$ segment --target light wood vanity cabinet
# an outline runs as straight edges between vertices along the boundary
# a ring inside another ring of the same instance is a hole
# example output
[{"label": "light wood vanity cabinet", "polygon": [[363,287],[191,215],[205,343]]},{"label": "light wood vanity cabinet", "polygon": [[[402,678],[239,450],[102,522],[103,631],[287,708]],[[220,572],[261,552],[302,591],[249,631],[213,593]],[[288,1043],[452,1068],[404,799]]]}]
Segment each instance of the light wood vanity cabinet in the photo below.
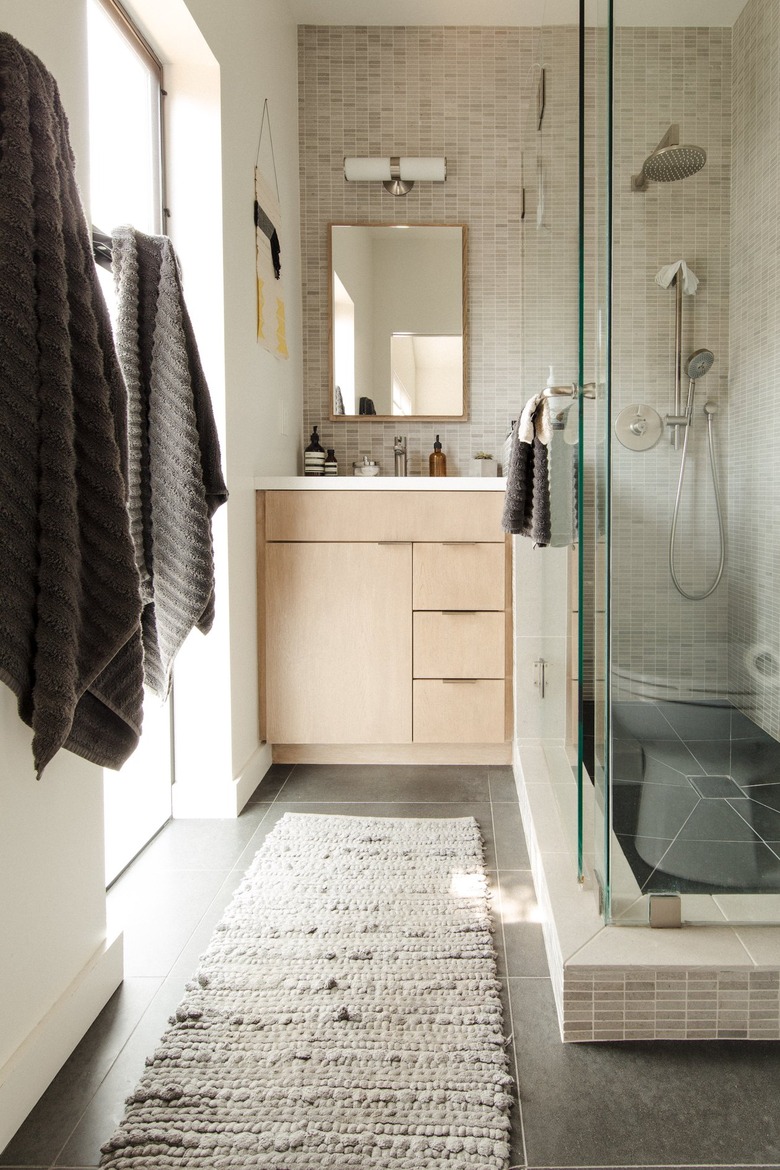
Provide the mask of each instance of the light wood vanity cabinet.
[{"label": "light wood vanity cabinet", "polygon": [[503,498],[499,492],[285,490],[258,492],[258,608],[260,667],[261,736],[273,745],[274,759],[291,762],[507,762],[511,732],[511,652],[509,546],[499,525]]}]

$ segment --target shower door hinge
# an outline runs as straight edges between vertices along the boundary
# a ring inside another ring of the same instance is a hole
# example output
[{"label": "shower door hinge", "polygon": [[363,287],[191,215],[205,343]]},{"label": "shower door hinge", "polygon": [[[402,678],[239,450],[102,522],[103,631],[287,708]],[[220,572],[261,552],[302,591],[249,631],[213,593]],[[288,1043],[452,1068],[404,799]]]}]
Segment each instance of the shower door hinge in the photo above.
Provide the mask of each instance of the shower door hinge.
[{"label": "shower door hinge", "polygon": [[547,662],[540,658],[534,662],[534,686],[538,689],[540,699],[545,699],[546,681],[546,676]]},{"label": "shower door hinge", "polygon": [[678,928],[682,927],[681,904],[681,899],[679,895],[673,894],[650,894],[649,899],[649,924],[651,928]]}]

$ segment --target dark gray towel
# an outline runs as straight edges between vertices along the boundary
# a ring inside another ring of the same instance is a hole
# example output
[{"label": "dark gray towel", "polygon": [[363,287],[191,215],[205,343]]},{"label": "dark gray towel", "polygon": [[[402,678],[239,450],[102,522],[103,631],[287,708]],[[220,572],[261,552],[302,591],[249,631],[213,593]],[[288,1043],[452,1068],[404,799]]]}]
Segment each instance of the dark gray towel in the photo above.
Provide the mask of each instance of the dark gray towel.
[{"label": "dark gray towel", "polygon": [[[534,432],[531,443],[519,438],[522,420],[518,420],[513,431],[509,462],[502,523],[503,529],[509,533],[522,535],[531,539],[540,546],[548,546],[551,538],[551,518],[547,447]],[[540,401],[537,410],[543,409]]]},{"label": "dark gray towel", "polygon": [[117,346],[127,384],[129,401],[129,471],[131,523],[143,593],[144,674],[147,685],[163,698],[168,694],[175,656],[193,627],[207,633],[214,620],[214,565],[210,518],[228,495],[221,468],[219,443],[210,397],[184,299],[178,263],[170,240],[163,236],[151,236],[123,226],[112,233],[113,270],[117,292]]},{"label": "dark gray towel", "polygon": [[33,730],[33,756],[38,777],[61,746],[103,766],[119,767],[137,744],[142,716],[141,604],[126,502],[126,396],[92,255],[91,237],[81,206],[67,124],[55,80],[39,59],[7,33],[0,32],[0,677],[16,694],[20,716]]}]

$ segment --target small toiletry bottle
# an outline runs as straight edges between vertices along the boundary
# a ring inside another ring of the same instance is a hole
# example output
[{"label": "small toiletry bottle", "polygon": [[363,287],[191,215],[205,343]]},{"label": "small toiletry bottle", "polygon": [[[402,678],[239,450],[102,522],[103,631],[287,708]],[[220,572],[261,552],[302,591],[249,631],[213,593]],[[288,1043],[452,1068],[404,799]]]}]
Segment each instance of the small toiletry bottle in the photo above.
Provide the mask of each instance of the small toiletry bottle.
[{"label": "small toiletry bottle", "polygon": [[405,437],[394,437],[394,472],[395,476],[403,477],[407,475],[407,449],[406,445],[407,441]]},{"label": "small toiletry bottle", "polygon": [[324,464],[324,472],[325,476],[338,476],[338,462],[337,462],[334,449],[328,449],[326,458]]},{"label": "small toiletry bottle", "polygon": [[446,457],[443,452],[439,436],[437,433],[433,451],[429,457],[429,472],[430,476],[446,476]]},{"label": "small toiletry bottle", "polygon": [[315,424],[311,437],[310,444],[305,448],[304,455],[304,476],[324,476],[325,452],[319,441],[318,428]]}]

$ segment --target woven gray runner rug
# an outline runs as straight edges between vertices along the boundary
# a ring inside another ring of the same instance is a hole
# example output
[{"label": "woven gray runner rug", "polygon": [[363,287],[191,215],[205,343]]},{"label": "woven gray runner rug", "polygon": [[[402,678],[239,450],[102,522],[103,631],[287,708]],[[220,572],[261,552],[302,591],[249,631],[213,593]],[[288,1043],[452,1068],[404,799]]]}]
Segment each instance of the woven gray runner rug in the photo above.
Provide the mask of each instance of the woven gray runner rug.
[{"label": "woven gray runner rug", "polygon": [[426,820],[286,814],[267,838],[233,898],[165,1035],[130,1099],[121,1126],[103,1148],[103,1166],[115,1170],[164,1170],[168,1167],[281,1170],[359,1167],[363,1170],[506,1170],[509,1164],[510,1078],[503,1034],[480,835],[474,819]]}]

